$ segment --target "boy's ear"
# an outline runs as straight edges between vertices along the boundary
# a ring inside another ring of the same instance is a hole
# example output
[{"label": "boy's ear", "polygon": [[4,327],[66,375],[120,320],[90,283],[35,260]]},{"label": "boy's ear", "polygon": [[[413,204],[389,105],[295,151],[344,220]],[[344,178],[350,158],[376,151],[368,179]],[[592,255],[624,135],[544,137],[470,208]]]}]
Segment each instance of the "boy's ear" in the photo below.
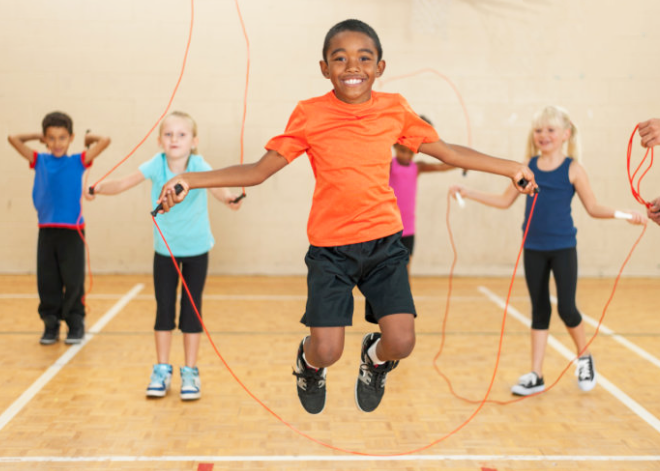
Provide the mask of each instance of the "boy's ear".
[{"label": "boy's ear", "polygon": [[380,60],[377,65],[377,69],[376,73],[377,77],[380,77],[384,72],[386,67],[386,63],[384,60]]},{"label": "boy's ear", "polygon": [[320,60],[319,63],[322,75],[326,78],[330,79],[330,75],[327,62],[324,60]]}]

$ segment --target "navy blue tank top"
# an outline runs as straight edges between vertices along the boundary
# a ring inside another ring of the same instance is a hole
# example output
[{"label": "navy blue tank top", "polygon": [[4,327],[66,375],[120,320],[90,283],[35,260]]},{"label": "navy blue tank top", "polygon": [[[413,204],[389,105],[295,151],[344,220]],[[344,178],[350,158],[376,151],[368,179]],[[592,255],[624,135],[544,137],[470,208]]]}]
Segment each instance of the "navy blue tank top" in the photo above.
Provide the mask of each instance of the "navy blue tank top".
[{"label": "navy blue tank top", "polygon": [[[571,202],[576,190],[569,180],[569,168],[573,158],[566,157],[559,167],[551,171],[543,171],[538,168],[538,156],[531,158],[528,166],[534,174],[535,179],[540,191],[538,195],[534,212],[525,244],[525,249],[540,250],[555,250],[576,247],[577,243],[576,236],[577,230],[574,225],[571,213]],[[525,219],[523,225],[523,234],[527,223],[533,200],[533,197],[526,197]]]}]

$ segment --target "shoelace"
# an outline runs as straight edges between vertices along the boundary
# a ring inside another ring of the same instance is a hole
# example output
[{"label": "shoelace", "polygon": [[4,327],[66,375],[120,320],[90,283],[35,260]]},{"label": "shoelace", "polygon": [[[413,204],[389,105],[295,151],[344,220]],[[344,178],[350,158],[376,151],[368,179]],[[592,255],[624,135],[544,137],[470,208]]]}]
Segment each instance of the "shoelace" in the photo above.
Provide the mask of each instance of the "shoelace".
[{"label": "shoelace", "polygon": [[519,384],[526,387],[534,386],[537,382],[537,376],[533,373],[528,373],[524,375],[519,379]]},{"label": "shoelace", "polygon": [[167,376],[167,370],[157,369],[152,372],[151,381],[153,382],[160,383],[164,383]]},{"label": "shoelace", "polygon": [[191,373],[185,373],[182,377],[182,387],[191,387],[196,388],[194,375]]},{"label": "shoelace", "polygon": [[394,368],[385,368],[384,365],[379,366],[381,367],[373,366],[365,363],[361,363],[360,367],[364,374],[363,375],[365,384],[369,386],[374,389],[384,388],[386,380],[386,376],[389,371]]},{"label": "shoelace", "polygon": [[304,367],[301,373],[294,370],[292,374],[298,378],[300,387],[304,390],[310,393],[321,389],[325,386],[325,380],[323,376],[323,372],[322,368],[317,371],[312,370],[308,368]]},{"label": "shoelace", "polygon": [[578,373],[578,378],[581,380],[589,380],[593,377],[592,368],[592,363],[590,358],[586,358],[582,359],[578,359],[578,367],[577,365]]}]

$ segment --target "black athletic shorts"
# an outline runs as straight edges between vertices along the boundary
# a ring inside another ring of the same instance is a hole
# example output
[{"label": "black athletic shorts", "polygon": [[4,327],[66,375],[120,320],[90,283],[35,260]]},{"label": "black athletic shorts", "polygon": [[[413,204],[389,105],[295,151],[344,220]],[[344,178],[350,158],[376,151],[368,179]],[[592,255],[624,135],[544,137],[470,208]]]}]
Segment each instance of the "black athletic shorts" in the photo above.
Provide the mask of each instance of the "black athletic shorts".
[{"label": "black athletic shorts", "polygon": [[390,314],[407,313],[416,315],[406,266],[409,260],[409,253],[401,242],[401,232],[387,237],[360,243],[331,247],[310,246],[305,259],[308,269],[308,294],[306,311],[301,320],[308,327],[332,327],[352,325],[352,317],[354,308],[353,289],[357,286],[366,299],[365,320],[377,324],[379,319]]}]

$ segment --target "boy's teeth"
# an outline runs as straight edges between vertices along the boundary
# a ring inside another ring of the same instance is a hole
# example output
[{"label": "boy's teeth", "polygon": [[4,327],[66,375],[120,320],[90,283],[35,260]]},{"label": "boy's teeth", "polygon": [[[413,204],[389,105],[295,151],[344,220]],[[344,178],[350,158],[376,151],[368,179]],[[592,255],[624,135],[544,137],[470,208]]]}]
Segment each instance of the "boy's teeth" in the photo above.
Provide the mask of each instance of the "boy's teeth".
[{"label": "boy's teeth", "polygon": [[362,81],[358,79],[350,79],[345,81],[347,82],[345,83],[350,84],[358,84]]}]

